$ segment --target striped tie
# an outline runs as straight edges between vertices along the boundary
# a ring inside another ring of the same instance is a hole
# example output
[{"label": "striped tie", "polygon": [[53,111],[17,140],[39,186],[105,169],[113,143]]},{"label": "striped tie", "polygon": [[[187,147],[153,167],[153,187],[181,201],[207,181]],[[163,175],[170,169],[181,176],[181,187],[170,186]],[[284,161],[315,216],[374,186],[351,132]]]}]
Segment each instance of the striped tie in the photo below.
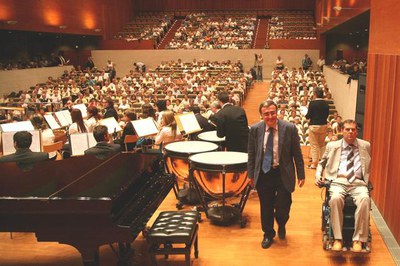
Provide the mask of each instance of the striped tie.
[{"label": "striped tie", "polygon": [[361,167],[360,158],[359,160],[359,155],[355,156],[355,146],[352,144],[351,144],[347,147],[349,147],[350,151],[347,157],[347,163],[346,174],[347,172],[346,178],[348,179],[349,183],[352,183],[356,178],[355,172]]}]

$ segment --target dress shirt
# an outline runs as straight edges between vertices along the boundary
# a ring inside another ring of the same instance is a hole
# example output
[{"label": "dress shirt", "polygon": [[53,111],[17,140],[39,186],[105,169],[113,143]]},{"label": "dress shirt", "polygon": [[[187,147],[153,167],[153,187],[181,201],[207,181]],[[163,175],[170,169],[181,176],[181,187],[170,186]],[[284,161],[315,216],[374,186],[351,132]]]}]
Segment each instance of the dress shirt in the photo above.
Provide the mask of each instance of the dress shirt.
[{"label": "dress shirt", "polygon": [[[342,144],[342,148],[339,166],[338,172],[338,176],[346,176],[347,174],[347,167],[348,161],[347,163],[347,158],[351,151],[352,150],[348,147],[350,146],[347,142],[343,140]],[[353,145],[355,146],[351,149],[353,149],[354,155],[354,166],[361,165],[359,151],[357,141],[355,141]],[[363,179],[362,176],[362,172],[361,167],[358,167],[358,169],[355,169],[355,177],[358,179]]]}]

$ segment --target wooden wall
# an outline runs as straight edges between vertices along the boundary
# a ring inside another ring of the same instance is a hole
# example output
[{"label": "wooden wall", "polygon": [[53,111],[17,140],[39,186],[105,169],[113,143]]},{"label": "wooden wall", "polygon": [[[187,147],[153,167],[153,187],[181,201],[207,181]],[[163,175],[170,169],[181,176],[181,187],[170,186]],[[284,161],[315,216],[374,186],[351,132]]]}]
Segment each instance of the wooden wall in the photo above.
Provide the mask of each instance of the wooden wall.
[{"label": "wooden wall", "polygon": [[[108,0],[24,0],[9,0],[5,1],[0,1],[0,29],[51,32],[71,34],[97,35],[107,38],[111,37],[124,25],[130,20],[134,12],[133,0],[120,0],[118,1]],[[9,23],[11,21],[17,21],[15,25]],[[59,28],[66,25],[65,29]]]},{"label": "wooden wall", "polygon": [[150,1],[146,0],[136,0],[135,10],[142,11],[173,11],[196,10],[224,10],[269,9],[290,9],[313,10],[315,0],[305,0],[301,1],[285,0],[154,0]]},{"label": "wooden wall", "polygon": [[399,44],[400,40],[400,25],[397,20],[400,13],[400,6],[397,0],[389,0],[383,1],[371,0],[371,15],[367,81],[365,124],[364,137],[372,142],[372,158],[371,177],[374,187],[372,194],[375,202],[396,239],[400,244],[400,206],[399,202],[400,182],[400,165],[399,161],[400,155],[400,120],[398,116],[400,112],[400,48]]}]

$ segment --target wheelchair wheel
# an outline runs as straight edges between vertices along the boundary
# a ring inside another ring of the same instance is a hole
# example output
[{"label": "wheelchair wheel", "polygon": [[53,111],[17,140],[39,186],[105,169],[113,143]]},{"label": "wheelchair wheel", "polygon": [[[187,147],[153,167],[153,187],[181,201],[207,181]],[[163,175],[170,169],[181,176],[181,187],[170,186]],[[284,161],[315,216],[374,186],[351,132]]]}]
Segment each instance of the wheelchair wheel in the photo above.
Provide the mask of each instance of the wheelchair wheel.
[{"label": "wheelchair wheel", "polygon": [[330,248],[330,243],[328,235],[324,234],[322,239],[323,243],[323,249],[325,250],[329,250]]}]

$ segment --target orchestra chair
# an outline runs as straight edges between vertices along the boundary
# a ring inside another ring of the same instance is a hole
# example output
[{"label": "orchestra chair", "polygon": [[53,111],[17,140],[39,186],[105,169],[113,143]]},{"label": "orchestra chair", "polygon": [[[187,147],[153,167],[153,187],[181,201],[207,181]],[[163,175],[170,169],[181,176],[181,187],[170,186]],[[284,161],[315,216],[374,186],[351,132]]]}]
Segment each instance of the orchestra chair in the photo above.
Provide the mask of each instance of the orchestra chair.
[{"label": "orchestra chair", "polygon": [[[128,152],[128,144],[132,143],[136,143],[138,139],[138,136],[136,135],[126,135],[124,139],[125,148],[125,152]],[[133,151],[136,151],[137,149],[138,148],[134,148]]]},{"label": "orchestra chair", "polygon": [[196,211],[166,211],[160,213],[153,225],[147,233],[147,240],[149,244],[149,251],[151,256],[152,264],[156,266],[156,255],[164,255],[166,260],[170,254],[181,254],[185,255],[185,266],[191,266],[190,254],[194,243],[194,252],[195,258],[198,258],[198,229],[199,213]]},{"label": "orchestra chair", "polygon": [[54,143],[46,145],[43,145],[43,152],[47,152],[48,153],[52,152],[56,152],[57,154],[56,160],[62,160],[61,150],[62,150],[63,145],[63,141],[59,141]]}]

